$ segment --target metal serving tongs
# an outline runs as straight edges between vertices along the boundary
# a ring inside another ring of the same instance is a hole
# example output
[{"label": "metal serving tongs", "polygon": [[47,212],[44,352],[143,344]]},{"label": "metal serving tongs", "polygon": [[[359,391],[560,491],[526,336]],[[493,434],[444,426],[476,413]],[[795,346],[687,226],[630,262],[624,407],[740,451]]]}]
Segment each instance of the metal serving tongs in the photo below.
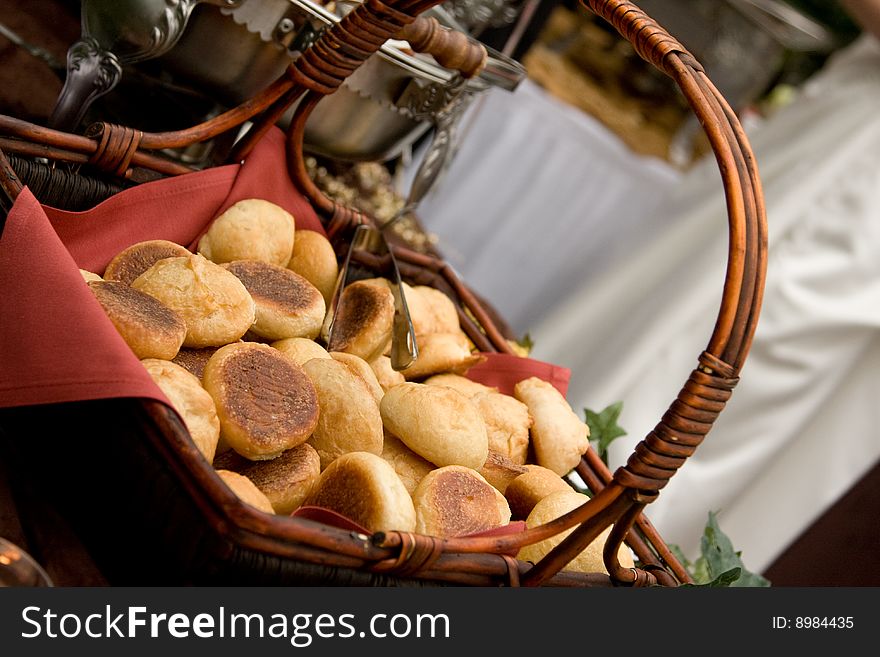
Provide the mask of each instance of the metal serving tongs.
[{"label": "metal serving tongs", "polygon": [[359,260],[356,253],[361,252],[368,254],[367,260],[378,270],[371,275],[378,275],[388,280],[394,299],[394,315],[392,327],[392,343],[390,357],[393,370],[401,371],[408,367],[418,358],[418,349],[413,325],[407,305],[397,262],[383,232],[396,219],[392,219],[377,227],[365,224],[357,226],[336,284],[331,302],[322,327],[322,337],[329,350],[333,350],[333,335],[334,323],[344,288],[356,279],[364,277],[358,275],[353,265]]},{"label": "metal serving tongs", "polygon": [[446,105],[434,117],[435,131],[429,148],[416,173],[407,198],[402,208],[392,217],[377,227],[364,224],[358,226],[355,232],[336,284],[322,328],[321,336],[328,348],[332,349],[333,328],[343,290],[354,279],[353,264],[360,260],[356,255],[359,251],[369,255],[364,259],[376,264],[377,273],[388,280],[394,297],[395,310],[392,331],[391,363],[394,370],[404,370],[418,358],[418,349],[415,332],[406,301],[398,265],[386,238],[386,230],[413,211],[432,187],[451,159],[455,126],[463,106],[461,99],[466,80],[459,75],[449,86],[450,93]]}]

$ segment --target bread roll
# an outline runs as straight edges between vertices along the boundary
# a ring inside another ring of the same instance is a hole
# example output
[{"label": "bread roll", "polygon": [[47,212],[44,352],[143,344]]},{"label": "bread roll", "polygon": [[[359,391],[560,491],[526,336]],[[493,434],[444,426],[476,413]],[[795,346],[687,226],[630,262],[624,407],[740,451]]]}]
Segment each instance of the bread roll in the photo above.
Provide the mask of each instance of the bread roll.
[{"label": "bread roll", "polygon": [[320,475],[320,460],[315,450],[309,445],[304,443],[286,451],[274,459],[255,462],[240,456],[231,450],[216,457],[214,461],[214,468],[236,472],[249,478],[269,501],[276,514],[288,515],[301,505]]},{"label": "bread roll", "polygon": [[[528,516],[526,523],[528,528],[536,527],[556,519],[580,506],[590,500],[587,496],[572,490],[554,492],[539,502]],[[566,570],[585,573],[601,573],[608,574],[603,557],[604,546],[611,531],[609,526],[564,568]],[[517,555],[520,560],[536,563],[548,553],[575,529],[572,528],[535,544],[523,547]],[[621,544],[618,554],[618,558],[622,566],[629,568],[635,567],[631,553],[625,544]]]},{"label": "bread roll", "polygon": [[394,297],[386,281],[372,279],[354,282],[345,288],[340,297],[338,309],[334,319],[331,341],[327,351],[339,351],[354,354],[369,362],[383,353],[390,341],[394,312]]},{"label": "bread roll", "polygon": [[425,332],[438,333],[457,333],[461,331],[458,313],[454,302],[444,292],[429,286],[415,286],[413,290],[427,308],[430,318],[430,330]]},{"label": "bread roll", "polygon": [[432,375],[423,381],[429,385],[440,385],[453,388],[457,390],[466,396],[472,398],[477,395],[492,392],[497,392],[497,388],[490,387],[475,381],[470,380],[466,377],[459,374],[448,373]]},{"label": "bread roll", "polygon": [[408,382],[391,388],[385,393],[380,406],[383,421],[388,430],[403,441],[410,449],[437,466],[460,465],[475,469],[482,467],[488,455],[488,439],[485,425],[475,405],[462,394],[450,388]]},{"label": "bread roll", "polygon": [[385,391],[396,385],[405,382],[405,378],[402,373],[393,369],[390,357],[382,355],[369,362],[369,364],[372,369],[381,388]]},{"label": "bread roll", "polygon": [[435,332],[435,322],[433,310],[428,299],[419,294],[414,288],[405,282],[402,282],[402,287],[411,321],[415,332],[417,336]]},{"label": "bread roll", "polygon": [[105,280],[100,276],[92,272],[83,269],[79,269],[80,273],[86,283]]},{"label": "bread roll", "polygon": [[293,251],[295,234],[295,220],[291,214],[279,206],[266,200],[252,198],[239,201],[230,207],[215,219],[198,244],[198,253],[217,264],[241,260],[258,260],[282,267],[286,267]]},{"label": "bread roll", "polygon": [[272,341],[271,346],[279,351],[286,357],[296,364],[302,366],[304,363],[313,358],[320,358],[331,359],[330,354],[319,344],[313,340],[305,338],[288,338],[273,342]]},{"label": "bread roll", "polygon": [[531,431],[531,439],[538,464],[548,468],[560,475],[565,475],[578,464],[582,455],[589,448],[589,427],[576,415],[560,392],[551,384],[536,377],[532,377],[517,383],[514,389],[514,396],[527,405],[534,422]]},{"label": "bread roll", "polygon": [[535,465],[527,465],[525,474],[518,476],[510,482],[504,493],[508,501],[514,518],[519,519],[526,519],[537,503],[552,493],[560,491],[572,491],[572,487],[560,476],[551,470]]},{"label": "bread roll", "polygon": [[320,292],[303,277],[290,270],[255,260],[242,260],[222,264],[224,268],[234,274],[245,286],[255,303],[255,322],[249,330],[264,339],[277,340],[296,337],[315,339],[320,332],[326,310],[325,304]]},{"label": "bread roll", "polygon": [[412,495],[420,481],[430,472],[435,469],[434,465],[411,450],[399,439],[386,431],[381,456],[385,460],[391,465],[400,478],[408,492]]},{"label": "bread roll", "polygon": [[104,280],[114,280],[129,285],[139,276],[159,260],[171,257],[184,257],[192,255],[186,248],[168,240],[149,240],[134,244],[119,252],[108,264],[104,273]]},{"label": "bread roll", "polygon": [[319,419],[312,435],[308,441],[319,453],[322,470],[341,455],[350,452],[369,452],[377,455],[381,454],[383,442],[383,427],[378,405],[364,380],[354,373],[344,364],[332,359],[312,359],[304,364],[303,368],[315,387],[320,410]]},{"label": "bread roll", "polygon": [[373,370],[368,363],[361,358],[352,354],[341,352],[329,352],[332,358],[342,363],[363,380],[366,384],[377,405],[381,402],[381,399],[384,395],[384,391],[380,384]]},{"label": "bread roll", "polygon": [[478,394],[471,398],[480,412],[487,427],[489,442],[489,449],[504,455],[514,463],[521,465],[526,463],[529,445],[529,430],[533,422],[526,405],[514,398],[500,393],[491,392]]},{"label": "bread roll", "polygon": [[324,236],[317,232],[305,230],[298,230],[295,234],[295,239],[292,254],[287,267],[306,279],[320,291],[326,304],[330,303],[335,287],[338,276],[338,262],[333,248],[329,241]]},{"label": "bread roll", "polygon": [[194,348],[187,348],[183,347],[171,361],[181,366],[195,376],[201,381],[204,371],[206,365],[211,356],[217,351],[218,347]]},{"label": "bread roll", "polygon": [[255,314],[254,301],[240,280],[231,273],[197,254],[184,257],[169,258],[158,261],[132,282],[133,287],[153,296],[181,314],[186,324],[187,331],[183,346],[195,348],[226,345],[241,338],[254,322]]},{"label": "bread roll", "polygon": [[435,374],[449,372],[461,374],[465,372],[472,366],[486,358],[479,354],[473,354],[466,336],[462,333],[432,333],[418,337],[417,341],[419,354],[415,362],[403,371],[405,378],[409,381],[423,378]]},{"label": "bread roll", "polygon": [[505,525],[510,521],[510,511],[503,495],[474,470],[461,466],[452,465],[435,469],[424,477],[412,495],[416,514],[416,532],[439,537],[463,536]]},{"label": "bread roll", "polygon": [[241,501],[266,513],[274,514],[274,510],[268,498],[246,477],[237,473],[226,470],[217,470],[216,473],[220,478]]},{"label": "bread roll", "polygon": [[494,451],[490,448],[486,462],[478,471],[491,485],[504,494],[510,483],[519,476],[527,472],[525,467],[515,463],[502,454]]},{"label": "bread roll", "polygon": [[383,531],[413,531],[415,527],[415,513],[412,500],[393,468],[378,455],[365,452],[351,452],[340,456],[323,471],[303,505],[318,506],[332,510],[354,521],[372,532]]},{"label": "bread roll", "polygon": [[307,440],[317,426],[319,407],[315,387],[305,372],[268,345],[252,343],[234,343],[218,349],[206,365],[202,383],[214,400],[220,421],[223,440],[238,453],[251,460],[264,460],[273,458]]},{"label": "bread roll", "polygon": [[181,417],[195,445],[210,464],[214,459],[220,432],[220,424],[213,399],[195,376],[180,366],[170,361],[157,359],[146,359],[141,361],[149,374]]},{"label": "bread roll", "polygon": [[88,283],[91,290],[118,332],[138,358],[156,358],[169,360],[177,354],[186,335],[186,326],[180,314],[152,296],[119,282],[111,281],[94,281]]}]

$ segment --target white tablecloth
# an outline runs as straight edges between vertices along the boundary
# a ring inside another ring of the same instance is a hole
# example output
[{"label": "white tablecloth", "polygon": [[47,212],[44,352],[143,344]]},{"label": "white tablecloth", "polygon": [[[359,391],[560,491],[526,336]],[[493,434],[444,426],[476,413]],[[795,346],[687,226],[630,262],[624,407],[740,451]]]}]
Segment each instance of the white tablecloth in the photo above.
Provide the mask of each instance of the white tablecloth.
[{"label": "white tablecloth", "polygon": [[[441,247],[467,281],[496,305],[517,331],[530,331],[536,342],[534,357],[573,368],[569,400],[576,411],[624,400],[621,424],[630,432],[611,449],[611,466],[621,464],[669,406],[710,336],[720,300],[727,249],[726,214],[718,169],[712,157],[682,177],[662,162],[635,156],[594,121],[551,100],[529,83],[514,94],[492,93],[479,111],[445,182],[419,212],[429,229],[441,235]],[[705,442],[647,510],[664,537],[695,557],[708,511],[719,511],[719,521],[750,569],[760,572],[880,458],[880,137],[880,45],[865,38],[837,56],[790,107],[765,122],[751,136],[763,182],[770,228],[770,257],[763,311],[753,347],[734,395]]]},{"label": "white tablecloth", "polygon": [[497,308],[518,335],[530,330],[585,282],[607,268],[616,265],[636,245],[648,241],[663,227],[653,220],[653,210],[677,180],[680,173],[660,159],[637,156],[593,118],[556,100],[527,79],[513,93],[494,89],[471,107],[459,129],[461,146],[444,178],[417,211],[426,228],[440,237],[440,249],[462,277]]},{"label": "white tablecloth", "polygon": [[[708,511],[720,511],[719,520],[751,570],[762,571],[808,526],[880,458],[880,144],[880,44],[866,37],[838,55],[792,105],[771,117],[751,134],[765,193],[769,227],[769,261],[763,308],[753,346],[732,399],[705,441],[647,510],[667,541],[678,543],[692,556],[696,554]],[[720,301],[727,249],[726,218],[720,175],[713,159],[688,174],[659,211],[665,231],[600,278],[584,285],[534,330],[537,357],[571,366],[574,373],[569,398],[575,408],[624,401],[621,423],[631,434],[612,447],[612,465],[620,465],[643,436],[653,428],[682,385],[711,334]]]}]

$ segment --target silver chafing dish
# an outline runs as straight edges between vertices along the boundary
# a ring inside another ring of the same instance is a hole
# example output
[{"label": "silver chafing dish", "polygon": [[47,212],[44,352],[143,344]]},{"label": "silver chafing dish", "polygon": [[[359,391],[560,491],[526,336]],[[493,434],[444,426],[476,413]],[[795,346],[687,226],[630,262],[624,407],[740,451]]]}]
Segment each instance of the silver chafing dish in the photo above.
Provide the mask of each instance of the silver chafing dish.
[{"label": "silver chafing dish", "polygon": [[[389,160],[397,156],[435,124],[439,115],[458,114],[475,96],[495,87],[512,91],[526,75],[522,65],[490,49],[486,69],[470,81],[438,65],[431,57],[411,52],[406,41],[388,41],[332,95],[323,99],[309,119],[305,139],[307,148],[314,153],[343,160]],[[336,23],[355,3],[337,3],[335,12],[310,0],[189,0],[186,15],[160,25],[165,32],[173,28],[177,34],[163,34],[164,48],[139,58],[152,57],[180,83],[210,95],[228,107],[241,103],[284,73],[285,68],[326,29]],[[99,38],[88,34],[87,15],[104,15],[101,27],[105,45],[98,43],[100,55],[95,57],[96,63],[115,59],[112,48],[122,53],[135,49],[128,42],[138,40],[125,34],[132,14],[113,10],[120,6],[118,0],[83,0],[83,38]],[[165,4],[165,0],[124,0],[139,5]],[[433,11],[441,23],[450,23],[443,9]],[[293,108],[281,121],[289,121]],[[121,69],[118,59],[111,66]],[[75,72],[68,70],[68,82]],[[119,25],[115,34],[113,20]]]}]

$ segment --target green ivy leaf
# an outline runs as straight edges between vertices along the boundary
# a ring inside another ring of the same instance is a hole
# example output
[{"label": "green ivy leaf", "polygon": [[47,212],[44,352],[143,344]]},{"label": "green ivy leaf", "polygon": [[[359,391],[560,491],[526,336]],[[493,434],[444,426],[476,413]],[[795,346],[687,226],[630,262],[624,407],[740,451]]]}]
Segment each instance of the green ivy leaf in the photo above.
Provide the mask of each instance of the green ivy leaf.
[{"label": "green ivy leaf", "polygon": [[765,578],[746,569],[741,559],[741,553],[734,550],[731,540],[721,530],[718,524],[716,514],[710,511],[708,519],[701,542],[701,560],[705,562],[705,573],[699,572],[702,582],[713,581],[737,568],[741,571],[738,577],[728,584],[733,587],[765,587],[770,586],[770,582]]},{"label": "green ivy leaf", "polygon": [[601,459],[607,464],[607,453],[609,445],[617,438],[626,435],[626,431],[617,424],[623,405],[622,400],[608,406],[599,413],[593,411],[589,409],[585,409],[586,422],[590,430],[590,442]]},{"label": "green ivy leaf", "polygon": [[528,332],[526,332],[521,339],[517,340],[517,344],[523,348],[530,354],[534,346],[534,342],[532,338]]},{"label": "green ivy leaf", "polygon": [[740,578],[743,569],[736,567],[738,568],[733,568],[721,574],[710,582],[702,584],[685,584],[684,587],[726,587],[735,586],[735,582]]}]

